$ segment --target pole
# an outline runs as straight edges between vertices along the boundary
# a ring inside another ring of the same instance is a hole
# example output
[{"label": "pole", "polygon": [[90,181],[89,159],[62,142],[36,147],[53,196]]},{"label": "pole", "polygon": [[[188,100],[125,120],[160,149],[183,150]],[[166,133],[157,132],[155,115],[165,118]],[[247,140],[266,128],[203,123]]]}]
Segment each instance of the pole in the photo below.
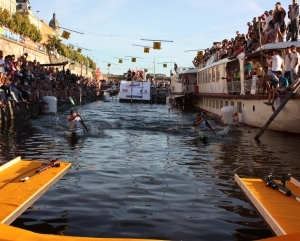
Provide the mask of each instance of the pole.
[{"label": "pole", "polygon": [[40,30],[39,27],[40,20],[39,17],[39,12],[41,11],[37,11],[38,15],[38,30]]},{"label": "pole", "polygon": [[[259,25],[259,34],[260,48],[262,50],[261,34],[260,28],[261,30],[261,24],[262,24],[260,20]],[[260,52],[261,60],[261,66],[263,63],[262,54]]]},{"label": "pole", "polygon": [[269,119],[260,131],[255,137],[255,138],[253,139],[258,140],[260,137],[272,122],[290,99],[296,93],[300,86],[300,81],[299,81],[294,88],[288,95],[277,109]]}]

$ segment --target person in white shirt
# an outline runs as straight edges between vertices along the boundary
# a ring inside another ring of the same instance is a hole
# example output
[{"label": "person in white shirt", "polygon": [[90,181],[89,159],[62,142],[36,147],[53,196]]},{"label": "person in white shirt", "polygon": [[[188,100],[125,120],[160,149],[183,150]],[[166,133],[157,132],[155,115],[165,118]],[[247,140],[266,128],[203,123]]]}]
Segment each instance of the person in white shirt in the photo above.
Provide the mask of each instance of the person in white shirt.
[{"label": "person in white shirt", "polygon": [[76,110],[72,110],[71,109],[70,114],[67,119],[69,128],[69,131],[73,132],[77,132],[76,131],[81,129],[81,125],[80,125],[81,123],[80,114],[75,111]]},{"label": "person in white shirt", "polygon": [[265,19],[265,23],[264,26],[263,31],[265,34],[268,30],[269,24],[271,20],[272,22],[273,18],[273,10],[270,10],[269,13],[268,17]]},{"label": "person in white shirt", "polygon": [[290,47],[287,47],[285,50],[286,53],[284,61],[285,65],[284,64],[285,73],[284,71],[284,76],[288,81],[290,85],[291,83],[291,56],[292,58],[291,54],[291,50]]},{"label": "person in white shirt", "polygon": [[299,53],[298,53],[295,45],[293,45],[289,48],[291,48],[291,53],[292,51],[291,56],[291,81],[293,82],[296,80],[293,77],[294,74],[298,74],[298,70],[300,57]]},{"label": "person in white shirt", "polygon": [[279,51],[277,50],[273,50],[273,55],[271,56],[265,54],[261,51],[260,51],[263,56],[268,59],[271,59],[272,61],[272,66],[271,71],[275,74],[276,71],[282,71],[283,65],[283,60],[279,54]]},{"label": "person in white shirt", "polygon": [[300,14],[298,2],[297,0],[293,0],[293,4],[292,4],[290,13],[291,21],[291,41],[298,41],[299,27],[299,18]]}]

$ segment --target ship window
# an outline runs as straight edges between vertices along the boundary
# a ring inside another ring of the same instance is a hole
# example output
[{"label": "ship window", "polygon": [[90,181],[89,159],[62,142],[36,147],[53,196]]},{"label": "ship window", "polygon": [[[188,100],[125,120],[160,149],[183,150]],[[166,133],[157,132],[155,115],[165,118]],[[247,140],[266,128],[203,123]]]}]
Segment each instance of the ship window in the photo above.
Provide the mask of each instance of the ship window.
[{"label": "ship window", "polygon": [[223,107],[223,101],[220,101],[220,109],[224,108]]},{"label": "ship window", "polygon": [[237,107],[238,113],[242,113],[242,103],[241,102],[237,102]]},{"label": "ship window", "polygon": [[220,78],[220,69],[218,65],[216,68],[216,82],[219,82]]},{"label": "ship window", "polygon": [[211,99],[209,99],[209,107],[211,107]]},{"label": "ship window", "polygon": [[215,100],[212,100],[212,107],[215,108]]},{"label": "ship window", "polygon": [[228,106],[228,101],[225,101],[225,106]]},{"label": "ship window", "polygon": [[230,103],[231,106],[234,106],[234,102],[232,100]]},{"label": "ship window", "polygon": [[215,68],[212,68],[212,82],[215,82]]},{"label": "ship window", "polygon": [[219,109],[219,100],[216,100],[216,109]]},{"label": "ship window", "polygon": [[201,84],[202,82],[202,76],[203,72],[199,72],[198,75],[199,79],[199,83],[197,84]]},{"label": "ship window", "polygon": [[198,74],[198,84],[202,83],[201,82],[202,73],[200,71]]},{"label": "ship window", "polygon": [[209,83],[212,82],[212,71],[211,67],[208,71],[208,81]]},{"label": "ship window", "polygon": [[207,83],[207,71],[206,69],[204,73],[205,75],[205,83]]}]

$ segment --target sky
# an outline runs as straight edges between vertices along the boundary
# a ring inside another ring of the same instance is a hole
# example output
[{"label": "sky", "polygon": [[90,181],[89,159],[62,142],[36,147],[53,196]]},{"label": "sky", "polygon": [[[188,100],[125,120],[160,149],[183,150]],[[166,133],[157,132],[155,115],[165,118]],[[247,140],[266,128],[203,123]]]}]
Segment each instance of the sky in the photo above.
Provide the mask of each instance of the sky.
[{"label": "sky", "polygon": [[[123,74],[129,69],[146,68],[149,73],[153,73],[153,66],[155,61],[155,73],[169,76],[175,62],[178,66],[184,68],[193,66],[192,62],[197,53],[197,50],[209,48],[216,42],[236,36],[235,32],[246,33],[247,29],[247,22],[251,22],[253,18],[262,15],[264,11],[274,9],[276,1],[266,0],[175,0],[66,0],[29,0],[33,14],[48,23],[52,19],[54,11],[61,27],[82,33],[71,32],[70,38],[62,41],[66,45],[70,44],[83,48],[82,54],[91,58],[96,62],[102,73]],[[150,49],[150,53],[144,53],[144,46],[153,47],[153,40],[164,40],[169,42],[161,41],[161,50]],[[281,1],[282,6],[287,9],[292,0]],[[137,63],[131,62],[131,57],[137,57]],[[122,64],[118,64],[118,59],[124,59]],[[163,68],[163,63],[167,63],[167,68]],[[144,41],[140,39],[148,39],[152,41]],[[112,63],[109,69],[107,63]]]}]

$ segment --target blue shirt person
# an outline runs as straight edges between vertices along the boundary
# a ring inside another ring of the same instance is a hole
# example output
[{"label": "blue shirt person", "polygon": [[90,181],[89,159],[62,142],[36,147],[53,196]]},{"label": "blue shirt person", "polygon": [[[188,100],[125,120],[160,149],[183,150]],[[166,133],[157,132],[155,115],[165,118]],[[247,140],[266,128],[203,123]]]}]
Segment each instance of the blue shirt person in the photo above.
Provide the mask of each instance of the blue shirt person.
[{"label": "blue shirt person", "polygon": [[275,111],[274,104],[274,102],[277,96],[282,93],[286,91],[286,89],[289,85],[289,84],[288,80],[284,77],[282,71],[276,71],[275,75],[278,80],[278,84],[271,89],[270,88],[269,94],[269,98],[268,102],[264,102],[264,104],[272,106],[272,110]]}]

